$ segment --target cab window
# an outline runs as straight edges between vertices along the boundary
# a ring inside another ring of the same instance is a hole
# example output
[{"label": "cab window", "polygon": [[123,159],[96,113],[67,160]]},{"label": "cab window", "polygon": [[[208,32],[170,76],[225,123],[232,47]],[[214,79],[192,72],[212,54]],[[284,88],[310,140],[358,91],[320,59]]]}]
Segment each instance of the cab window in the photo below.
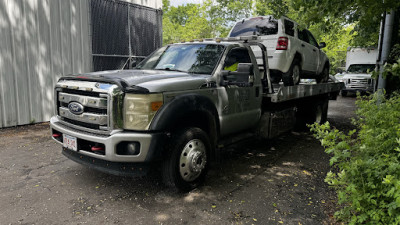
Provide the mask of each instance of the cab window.
[{"label": "cab window", "polygon": [[247,49],[245,48],[234,48],[230,50],[227,55],[224,64],[224,70],[235,71],[237,71],[237,67],[239,63],[251,63],[251,59]]}]

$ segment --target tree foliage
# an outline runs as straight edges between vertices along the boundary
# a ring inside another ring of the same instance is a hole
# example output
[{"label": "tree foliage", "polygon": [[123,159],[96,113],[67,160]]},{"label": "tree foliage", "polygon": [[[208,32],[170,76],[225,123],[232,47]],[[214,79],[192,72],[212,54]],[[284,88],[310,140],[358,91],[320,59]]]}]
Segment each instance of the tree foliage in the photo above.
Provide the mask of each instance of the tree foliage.
[{"label": "tree foliage", "polygon": [[331,73],[334,73],[336,68],[340,67],[346,56],[346,50],[348,46],[377,46],[378,40],[380,22],[382,14],[385,10],[395,9],[400,7],[400,0],[385,0],[385,2],[373,0],[356,0],[352,1],[342,0],[236,0],[206,0],[201,4],[187,4],[176,7],[170,6],[169,0],[163,0],[163,10],[164,14],[163,19],[163,38],[164,44],[186,40],[201,38],[222,37],[226,36],[235,22],[243,18],[261,15],[273,15],[278,18],[283,14],[298,22],[301,26],[310,30],[314,35],[318,41],[323,41],[327,43],[327,48],[324,49],[331,61]]},{"label": "tree foliage", "polygon": [[[273,14],[278,15],[287,15],[290,17],[310,26],[317,24],[320,25],[321,30],[328,31],[335,27],[340,26],[342,27],[347,24],[354,24],[354,36],[351,44],[355,46],[370,46],[377,45],[381,18],[383,13],[392,9],[396,9],[400,7],[400,1],[396,0],[387,0],[383,1],[369,0],[355,0],[351,1],[343,0],[309,0],[305,1],[301,0],[258,0],[263,3],[258,4],[260,5],[266,5],[268,9],[271,9]],[[262,10],[257,13],[263,13]]]},{"label": "tree foliage", "polygon": [[227,35],[234,22],[242,18],[248,17],[252,16],[252,0],[235,1],[221,0],[207,0],[202,3],[204,4],[190,4],[182,5],[177,7],[171,6],[169,0],[163,0],[163,40],[164,44],[185,40],[200,38],[222,37]]}]

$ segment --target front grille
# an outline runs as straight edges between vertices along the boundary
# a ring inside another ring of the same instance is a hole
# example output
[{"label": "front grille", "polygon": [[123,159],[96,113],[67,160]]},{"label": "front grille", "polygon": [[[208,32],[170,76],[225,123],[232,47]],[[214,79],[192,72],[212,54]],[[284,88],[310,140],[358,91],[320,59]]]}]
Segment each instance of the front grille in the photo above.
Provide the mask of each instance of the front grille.
[{"label": "front grille", "polygon": [[60,90],[62,91],[61,92],[72,94],[80,95],[85,96],[99,97],[101,93],[97,92],[88,91],[78,90],[64,88]]},{"label": "front grille", "polygon": [[[85,107],[85,112],[92,113],[101,114],[106,115],[107,113],[107,109],[96,108],[90,107]],[[61,107],[69,108],[68,107],[68,103],[62,102],[60,103]]]},{"label": "front grille", "polygon": [[350,78],[352,79],[347,79],[347,83],[346,86],[347,88],[356,89],[365,89],[372,85],[372,79],[366,78]]},{"label": "front grille", "polygon": [[[57,94],[57,113],[60,118],[65,124],[69,124],[76,128],[76,127],[80,127],[84,130],[90,129],[93,132],[103,133],[110,130],[109,111],[109,103],[110,99],[109,95],[103,92],[87,91],[83,90],[79,90],[79,87],[73,87],[77,89],[64,88],[58,89]],[[69,109],[70,103],[78,103],[81,107],[78,112],[74,112]]]},{"label": "front grille", "polygon": [[92,129],[99,129],[99,125],[91,124],[87,123],[74,120],[69,119],[67,118],[63,118],[64,121],[71,124],[87,128]]},{"label": "front grille", "polygon": [[364,79],[349,79],[348,83],[351,84],[368,84],[370,79],[362,78]]}]

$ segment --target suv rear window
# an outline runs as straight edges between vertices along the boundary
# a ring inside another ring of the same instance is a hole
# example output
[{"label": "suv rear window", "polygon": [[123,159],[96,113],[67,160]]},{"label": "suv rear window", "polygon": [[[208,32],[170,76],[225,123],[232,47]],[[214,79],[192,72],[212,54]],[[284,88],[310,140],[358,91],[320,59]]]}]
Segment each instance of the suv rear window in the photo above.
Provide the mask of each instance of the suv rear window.
[{"label": "suv rear window", "polygon": [[270,35],[277,34],[278,32],[278,22],[277,20],[270,17],[269,18],[261,17],[255,17],[257,18],[252,18],[248,20],[244,20],[237,23],[234,27],[231,32],[230,37],[246,36],[253,35]]}]

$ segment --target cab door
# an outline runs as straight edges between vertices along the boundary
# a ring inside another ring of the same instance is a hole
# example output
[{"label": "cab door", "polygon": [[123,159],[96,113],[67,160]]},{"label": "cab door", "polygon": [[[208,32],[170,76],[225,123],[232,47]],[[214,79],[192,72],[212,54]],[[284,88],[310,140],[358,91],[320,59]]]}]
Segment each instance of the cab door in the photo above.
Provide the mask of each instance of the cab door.
[{"label": "cab door", "polygon": [[[259,74],[255,80],[255,73],[259,73],[257,64],[252,64],[251,57],[255,63],[255,55],[250,56],[249,51],[246,47],[235,47],[230,50],[226,56],[224,62],[222,70],[225,74],[229,73],[228,77],[222,77],[221,79],[226,83],[219,90],[219,98],[222,104],[222,111],[220,116],[221,126],[221,135],[225,135],[244,130],[254,127],[259,120],[261,114],[261,110],[260,108],[262,96],[261,91],[261,82],[259,76]],[[239,63],[245,63],[250,66],[251,63],[252,68],[247,77],[242,75],[235,77],[238,71],[238,67]]]}]

